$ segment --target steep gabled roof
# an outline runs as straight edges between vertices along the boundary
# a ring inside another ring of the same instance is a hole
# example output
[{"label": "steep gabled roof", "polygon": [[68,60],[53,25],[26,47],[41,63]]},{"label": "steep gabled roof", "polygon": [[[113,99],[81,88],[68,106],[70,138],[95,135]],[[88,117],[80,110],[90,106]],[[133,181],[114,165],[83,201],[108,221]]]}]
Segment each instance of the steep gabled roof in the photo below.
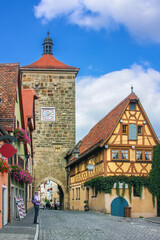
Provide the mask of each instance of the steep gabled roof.
[{"label": "steep gabled roof", "polygon": [[79,149],[80,153],[80,154],[87,150],[91,147],[99,142],[102,142],[101,144],[103,145],[103,141],[104,141],[109,137],[116,125],[125,109],[130,101],[130,100],[134,100],[138,101],[138,97],[133,93],[130,94],[130,95],[121,102],[113,109],[102,119],[94,126],[86,136],[82,139],[82,143]]},{"label": "steep gabled roof", "polygon": [[33,63],[29,65],[21,67],[22,71],[24,69],[34,69],[45,70],[43,69],[49,70],[53,69],[54,70],[68,70],[78,72],[79,70],[79,68],[74,68],[76,67],[69,66],[63,63],[58,60],[51,54],[44,54],[40,59]]},{"label": "steep gabled roof", "polygon": [[[134,92],[130,92],[132,93],[130,94],[113,109],[102,119],[98,122],[82,140],[80,145],[78,148],[79,152],[79,158],[83,157],[84,156],[98,147],[102,147],[108,140],[116,127],[126,108],[130,102],[130,101],[135,102],[139,102],[139,99]],[[157,137],[143,108],[141,104],[140,105],[140,106],[143,112],[144,113],[151,130],[154,136],[158,143],[158,139]],[[72,158],[67,166],[67,167],[80,160]]]},{"label": "steep gabled roof", "polygon": [[2,99],[2,103],[0,107],[0,123],[4,130],[8,131],[12,131],[14,128],[14,120],[15,109],[16,93],[19,75],[19,65],[18,63],[14,63],[12,64],[0,64],[0,98]]},{"label": "steep gabled roof", "polygon": [[23,106],[24,116],[25,130],[27,130],[27,124],[28,118],[32,118],[34,121],[34,99],[36,99],[39,97],[35,94],[37,93],[32,89],[22,89],[22,98]]}]

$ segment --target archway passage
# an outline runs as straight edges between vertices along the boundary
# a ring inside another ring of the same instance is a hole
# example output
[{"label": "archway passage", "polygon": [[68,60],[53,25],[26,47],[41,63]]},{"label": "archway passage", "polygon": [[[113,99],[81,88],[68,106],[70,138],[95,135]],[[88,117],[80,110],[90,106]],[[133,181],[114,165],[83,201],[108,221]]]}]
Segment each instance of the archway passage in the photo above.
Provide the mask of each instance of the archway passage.
[{"label": "archway passage", "polygon": [[125,215],[125,207],[128,207],[128,203],[124,198],[122,199],[119,197],[118,197],[114,199],[111,204],[111,215],[114,216],[119,216],[124,217]]},{"label": "archway passage", "polygon": [[55,182],[51,180],[47,180],[40,184],[39,189],[38,187],[39,192],[40,200],[42,204],[43,204],[46,209],[51,209],[60,210],[64,209],[64,194],[61,186],[59,185]]}]

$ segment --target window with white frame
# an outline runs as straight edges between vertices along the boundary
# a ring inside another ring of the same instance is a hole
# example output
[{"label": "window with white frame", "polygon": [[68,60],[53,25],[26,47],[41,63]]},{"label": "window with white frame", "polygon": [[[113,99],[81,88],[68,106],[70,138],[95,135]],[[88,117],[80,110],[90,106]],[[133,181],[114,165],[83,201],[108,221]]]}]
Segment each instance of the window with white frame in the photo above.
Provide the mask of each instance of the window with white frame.
[{"label": "window with white frame", "polygon": [[112,152],[112,160],[129,160],[129,158],[128,149],[113,149]]}]

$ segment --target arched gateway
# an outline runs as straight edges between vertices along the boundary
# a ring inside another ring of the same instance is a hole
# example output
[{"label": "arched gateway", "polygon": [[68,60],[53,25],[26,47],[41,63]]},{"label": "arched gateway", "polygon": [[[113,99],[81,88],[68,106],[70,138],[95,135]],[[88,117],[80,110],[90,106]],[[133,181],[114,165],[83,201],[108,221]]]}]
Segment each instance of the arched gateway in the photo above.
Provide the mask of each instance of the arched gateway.
[{"label": "arched gateway", "polygon": [[[57,203],[58,200],[60,204],[60,206],[59,204],[60,209],[64,209],[64,205],[65,206],[68,204],[67,199],[68,198],[64,198],[65,187],[64,186],[60,181],[54,178],[49,176],[49,177],[42,179],[37,184],[34,188],[40,191],[41,201],[44,202],[44,200],[47,195],[44,194],[49,190],[49,192],[51,192],[49,199],[50,200],[53,202],[53,205]],[[46,186],[44,185],[48,185],[48,187]],[[46,184],[49,183],[51,184]],[[43,189],[43,194],[42,192]],[[57,197],[56,195],[57,192]],[[57,186],[55,186],[56,184]],[[54,190],[53,188],[54,187]],[[56,190],[55,188],[56,187]]]},{"label": "arched gateway", "polygon": [[69,195],[67,187],[67,172],[65,171],[66,161],[64,157],[69,150],[75,145],[75,78],[79,70],[79,69],[67,65],[59,61],[53,56],[52,49],[53,44],[48,32],[48,37],[44,39],[43,48],[43,55],[39,60],[27,66],[21,67],[21,76],[23,88],[33,88],[36,92],[39,98],[35,101],[35,113],[36,129],[33,133],[34,165],[34,178],[35,176],[34,188],[36,189],[43,180],[49,178],[47,179],[55,180],[62,191],[64,195],[64,209],[67,209],[69,203],[68,199]]}]

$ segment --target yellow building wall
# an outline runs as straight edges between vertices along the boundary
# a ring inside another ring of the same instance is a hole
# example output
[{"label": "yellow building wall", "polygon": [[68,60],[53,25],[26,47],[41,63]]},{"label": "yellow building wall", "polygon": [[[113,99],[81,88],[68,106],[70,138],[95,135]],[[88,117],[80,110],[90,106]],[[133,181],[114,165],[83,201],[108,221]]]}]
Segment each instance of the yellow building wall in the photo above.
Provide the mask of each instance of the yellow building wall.
[{"label": "yellow building wall", "polygon": [[[97,164],[97,158],[95,155],[87,159],[86,159],[75,168],[75,173],[70,178],[70,184],[71,190],[77,186],[81,187],[80,188],[80,200],[73,200],[70,193],[70,209],[75,210],[84,210],[84,200],[86,200],[86,189],[83,189],[83,183],[88,180],[94,178],[98,176],[103,176],[124,175],[128,176],[132,175],[139,176],[148,176],[149,173],[152,167],[152,160],[145,161],[137,160],[136,151],[142,150],[145,151],[152,151],[153,147],[157,144],[155,137],[152,132],[149,124],[145,118],[145,114],[146,113],[142,112],[140,105],[136,104],[136,111],[130,111],[129,105],[123,114],[121,123],[119,122],[116,127],[109,140],[105,144],[109,146],[103,149],[103,160]],[[128,189],[126,189],[125,198],[131,207],[131,217],[153,217],[157,215],[157,207],[153,208],[152,196],[148,189],[144,189],[142,198],[132,196],[132,202],[129,201],[129,196]],[[91,210],[105,212],[109,214],[111,213],[111,204],[113,199],[117,197],[115,189],[112,189],[112,194],[98,193],[97,197],[92,197],[92,193],[93,189],[89,188],[89,192],[88,205]],[[142,126],[142,133],[139,135],[137,131],[137,140],[129,140],[129,124],[133,123],[138,126]],[[128,150],[128,159],[122,160],[117,161],[112,159],[112,149]],[[95,167],[93,171],[87,171],[85,167],[89,164],[93,164]],[[127,134],[122,134],[122,128],[123,124],[128,126]]]},{"label": "yellow building wall", "polygon": [[[126,189],[124,198],[128,203],[131,208],[131,216],[132,218],[145,217],[153,217],[157,216],[157,205],[155,202],[155,207],[153,207],[152,195],[148,190],[147,188],[143,188],[142,197],[143,198],[135,197],[134,197],[132,192],[132,199],[130,203],[129,197],[129,193],[128,189]],[[111,214],[111,205],[113,200],[118,197],[116,194],[116,189],[112,189],[112,194],[104,194],[105,196],[105,209],[107,214]],[[121,190],[122,192],[122,189]]]},{"label": "yellow building wall", "polygon": [[[86,200],[88,200],[88,205],[90,210],[96,211],[105,212],[105,197],[104,193],[98,193],[97,197],[93,197],[93,189],[91,188],[89,188],[89,193],[87,198],[87,189],[83,185],[77,184],[79,185],[72,185],[70,189],[70,210],[75,210],[84,211],[84,206],[87,204],[83,202]],[[80,188],[80,199],[77,200],[76,197],[76,188]],[[74,200],[73,197],[73,189],[74,191]]]}]

